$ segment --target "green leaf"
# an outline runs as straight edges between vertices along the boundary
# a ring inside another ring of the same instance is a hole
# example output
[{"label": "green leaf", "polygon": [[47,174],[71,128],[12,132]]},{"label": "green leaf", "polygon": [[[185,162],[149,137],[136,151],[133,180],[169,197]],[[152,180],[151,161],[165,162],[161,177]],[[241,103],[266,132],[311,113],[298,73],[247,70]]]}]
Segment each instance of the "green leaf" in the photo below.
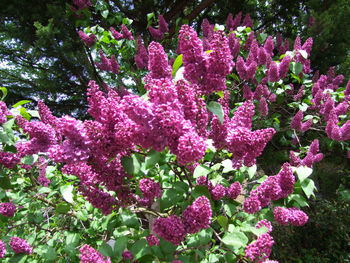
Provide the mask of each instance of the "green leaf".
[{"label": "green leaf", "polygon": [[38,160],[38,156],[36,155],[29,155],[27,156],[26,156],[21,159],[21,163],[28,165],[32,165]]},{"label": "green leaf", "polygon": [[314,182],[314,181],[308,178],[306,179],[301,183],[301,187],[307,197],[310,198],[311,196],[315,196],[314,193],[314,192],[316,189]]},{"label": "green leaf", "polygon": [[70,205],[64,202],[61,203],[57,205],[56,204],[55,211],[60,214],[64,214],[68,213],[68,212],[70,209]]},{"label": "green leaf", "polygon": [[290,67],[291,71],[296,75],[298,75],[302,72],[303,66],[301,63],[297,62],[291,62]]},{"label": "green leaf", "polygon": [[172,69],[172,74],[173,78],[176,74],[176,73],[180,67],[181,67],[183,63],[182,61],[182,57],[183,55],[181,54],[179,55],[178,55],[173,64]]},{"label": "green leaf", "polygon": [[106,243],[104,242],[99,248],[99,252],[102,252],[100,253],[104,255],[104,256],[112,258],[114,254],[113,251],[112,247]]},{"label": "green leaf", "polygon": [[122,236],[122,237],[117,238],[115,243],[114,246],[114,253],[119,256],[120,255],[121,257],[122,252],[127,248],[128,238],[126,236]]},{"label": "green leaf", "polygon": [[2,172],[1,171],[0,178],[0,187],[4,189],[9,189],[13,188],[13,185],[12,187],[11,182],[7,174],[6,174]]},{"label": "green leaf", "polygon": [[193,176],[195,178],[197,178],[201,176],[205,176],[209,174],[211,171],[212,170],[208,167],[204,165],[200,165],[196,167],[194,171]]},{"label": "green leaf", "polygon": [[177,192],[182,193],[187,193],[189,189],[189,185],[184,182],[175,182],[173,185],[173,186]]},{"label": "green leaf", "polygon": [[9,261],[11,263],[25,263],[27,259],[28,256],[24,254],[15,254],[14,257],[13,255]]},{"label": "green leaf", "polygon": [[224,119],[224,112],[221,104],[215,101],[210,101],[207,105],[208,110],[217,116],[220,122],[223,123]]},{"label": "green leaf", "polygon": [[232,217],[232,216],[236,211],[236,206],[235,206],[232,204],[225,204],[224,207],[225,212],[227,216]]},{"label": "green leaf", "polygon": [[139,225],[139,221],[136,215],[130,213],[126,211],[119,216],[121,216],[122,224],[123,224],[129,227],[138,227]]},{"label": "green leaf", "polygon": [[138,259],[146,255],[151,254],[151,252],[152,252],[145,239],[141,239],[141,240],[136,241],[132,246],[130,250],[133,255],[135,259]]},{"label": "green leaf", "polygon": [[139,161],[135,155],[134,154],[130,157],[131,156],[127,156],[123,157],[121,161],[124,169],[128,174],[132,175],[136,175],[139,173],[140,169],[141,166]]},{"label": "green leaf", "polygon": [[45,251],[43,255],[43,257],[46,261],[47,262],[54,262],[57,258],[58,255],[54,248],[50,246],[48,246],[43,250]]},{"label": "green leaf", "polygon": [[63,197],[67,202],[72,204],[73,202],[74,204],[73,197],[73,193],[72,193],[74,188],[73,185],[65,185],[60,187],[60,191]]},{"label": "green leaf", "polygon": [[252,179],[254,176],[257,170],[257,167],[254,163],[254,165],[247,168],[248,175],[249,179]]},{"label": "green leaf", "polygon": [[108,9],[105,10],[101,12],[102,17],[106,19],[108,17],[109,11]]},{"label": "green leaf", "polygon": [[3,87],[0,87],[0,89],[3,95],[2,96],[1,100],[3,101],[7,95],[8,93],[8,92],[7,88]]},{"label": "green leaf", "polygon": [[79,244],[80,238],[79,234],[78,233],[66,232],[66,242],[65,240],[66,245],[72,245],[77,246]]},{"label": "green leaf", "polygon": [[151,151],[149,152],[151,153],[148,153],[146,158],[145,159],[146,168],[148,169],[154,167],[155,164],[158,163],[162,156],[163,155],[159,152],[153,150]]},{"label": "green leaf", "polygon": [[306,166],[302,166],[295,168],[295,172],[296,172],[298,177],[301,182],[302,182],[308,177],[312,174],[313,170],[313,169]]},{"label": "green leaf", "polygon": [[232,161],[229,159],[225,159],[227,160],[222,161],[222,165],[224,168],[222,172],[225,173],[229,173],[227,172],[233,171],[235,170],[232,165]]},{"label": "green leaf", "polygon": [[222,241],[225,245],[235,248],[233,249],[238,249],[245,246],[248,242],[248,238],[247,237],[244,233],[240,232],[234,232],[230,233],[226,233],[222,239]]},{"label": "green leaf", "polygon": [[302,196],[298,194],[292,194],[288,196],[288,202],[294,201],[301,207],[309,206],[305,198]]},{"label": "green leaf", "polygon": [[202,185],[198,185],[193,189],[192,193],[191,193],[194,198],[197,198],[204,195],[205,196],[210,200],[211,198],[210,191],[209,193],[208,187]]},{"label": "green leaf", "polygon": [[31,102],[30,100],[29,100],[22,100],[18,102],[11,107],[15,108],[17,107]]},{"label": "green leaf", "polygon": [[160,201],[160,207],[162,211],[176,204],[179,200],[180,199],[177,193],[177,192],[172,189],[166,189],[164,192]]},{"label": "green leaf", "polygon": [[228,218],[225,216],[220,215],[220,216],[217,217],[217,220],[221,227],[224,227],[222,228],[226,229],[228,222]]}]

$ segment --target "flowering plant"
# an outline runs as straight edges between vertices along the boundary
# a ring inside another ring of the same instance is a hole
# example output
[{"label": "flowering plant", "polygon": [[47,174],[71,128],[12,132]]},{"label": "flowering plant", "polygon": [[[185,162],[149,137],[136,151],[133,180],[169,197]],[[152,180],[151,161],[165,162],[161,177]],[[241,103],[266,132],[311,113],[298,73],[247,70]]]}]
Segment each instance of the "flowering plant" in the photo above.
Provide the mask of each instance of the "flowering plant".
[{"label": "flowering plant", "polygon": [[[106,82],[90,81],[87,91],[90,119],[82,121],[71,116],[55,117],[44,103],[38,102],[38,112],[24,110],[21,102],[10,111],[2,101],[0,115],[2,127],[0,162],[2,166],[1,197],[1,233],[0,254],[6,261],[19,260],[76,262],[207,262],[277,262],[270,259],[273,243],[273,226],[277,224],[302,226],[308,222],[308,216],[303,210],[316,188],[311,176],[313,165],[324,158],[314,132],[324,132],[324,137],[348,147],[346,140],[350,139],[349,103],[350,97],[350,81],[345,88],[341,86],[344,76],[335,76],[332,70],[326,75],[313,74],[309,60],[313,39],[307,39],[303,45],[298,37],[291,48],[287,40],[252,31],[252,22],[248,14],[244,19],[239,14],[234,18],[229,15],[225,27],[203,22],[201,37],[188,25],[182,25],[179,31],[177,49],[165,50],[161,42],[153,41],[146,47],[140,36],[134,36],[127,22],[116,29],[97,26],[78,31],[82,41],[96,53],[96,65]],[[158,28],[149,27],[150,34],[156,40],[161,41],[168,33],[168,24],[160,15]],[[291,150],[289,155],[274,161],[275,167],[266,166],[267,160],[275,157],[271,149],[278,143]],[[126,46],[131,49],[136,44],[132,54],[114,52],[116,47]],[[78,8],[85,9],[92,5],[89,1],[75,1]],[[129,63],[130,56],[136,61]],[[175,59],[170,61],[168,53]],[[134,64],[139,68],[136,74]]]}]

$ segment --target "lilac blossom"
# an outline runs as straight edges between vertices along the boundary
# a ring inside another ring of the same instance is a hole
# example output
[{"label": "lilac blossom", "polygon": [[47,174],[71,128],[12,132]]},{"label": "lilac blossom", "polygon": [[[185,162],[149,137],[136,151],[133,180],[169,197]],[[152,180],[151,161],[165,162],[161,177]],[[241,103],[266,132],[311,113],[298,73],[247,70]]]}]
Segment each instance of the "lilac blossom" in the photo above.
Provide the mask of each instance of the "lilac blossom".
[{"label": "lilac blossom", "polygon": [[86,244],[80,248],[80,256],[79,254],[80,262],[83,263],[111,263],[111,261],[109,257],[105,258],[103,255],[93,248]]},{"label": "lilac blossom", "polygon": [[16,207],[13,203],[9,202],[4,202],[6,203],[0,203],[0,214],[6,217],[13,217],[16,211]]},{"label": "lilac blossom", "polygon": [[175,245],[181,244],[179,243],[184,240],[185,234],[186,236],[185,226],[180,218],[175,215],[173,215],[166,218],[157,218],[154,222],[153,229],[156,234]]},{"label": "lilac blossom", "polygon": [[6,253],[6,245],[1,239],[0,242],[0,258],[4,258],[4,257]]},{"label": "lilac blossom", "polygon": [[149,246],[158,246],[160,241],[159,238],[152,234],[151,234],[147,236],[146,239],[147,242]]},{"label": "lilac blossom", "polygon": [[258,261],[260,262],[267,259],[270,255],[272,251],[272,247],[274,243],[273,237],[266,233],[259,236],[258,236],[257,240],[248,245],[245,250],[246,257],[247,257],[252,261]]},{"label": "lilac blossom", "polygon": [[11,237],[10,242],[10,244],[9,242],[11,248],[16,254],[21,253],[28,254],[28,255],[32,254],[33,250],[29,244],[28,245],[27,241],[18,237]]},{"label": "lilac blossom", "polygon": [[97,39],[95,35],[93,34],[88,35],[86,34],[82,31],[78,31],[79,36],[82,41],[89,47],[93,46],[93,45],[96,41]]}]

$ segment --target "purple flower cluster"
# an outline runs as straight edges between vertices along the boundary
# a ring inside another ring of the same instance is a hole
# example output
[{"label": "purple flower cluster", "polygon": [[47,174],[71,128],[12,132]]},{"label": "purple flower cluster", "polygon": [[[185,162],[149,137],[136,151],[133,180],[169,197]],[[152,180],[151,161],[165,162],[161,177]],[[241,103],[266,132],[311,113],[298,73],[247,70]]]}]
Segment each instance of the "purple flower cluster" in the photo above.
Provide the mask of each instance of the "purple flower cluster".
[{"label": "purple flower cluster", "polygon": [[93,34],[88,35],[86,34],[82,31],[78,31],[79,36],[82,41],[89,47],[93,46],[93,45],[96,41],[97,39],[95,35]]},{"label": "purple flower cluster", "polygon": [[274,210],[274,218],[279,224],[286,225],[290,224],[296,226],[302,226],[306,224],[308,220],[308,218],[307,214],[300,210],[296,208],[292,208],[276,207]]},{"label": "purple flower cluster", "polygon": [[159,238],[152,234],[151,234],[147,236],[146,239],[147,242],[149,246],[158,246],[160,241]]},{"label": "purple flower cluster", "polygon": [[273,228],[271,222],[265,219],[264,220],[260,220],[255,226],[257,228],[266,227],[268,231],[266,232],[268,233],[272,232]]},{"label": "purple flower cluster", "polygon": [[183,25],[180,31],[179,38],[178,53],[183,54],[183,63],[185,68],[184,77],[190,82],[198,85],[199,89],[205,94],[209,94],[215,91],[224,90],[226,89],[226,75],[232,71],[234,65],[228,39],[222,31],[215,31],[208,41],[208,47],[210,47],[211,52],[207,53],[204,52],[203,44],[202,40],[198,37],[196,31],[187,25]]},{"label": "purple flower cluster", "polygon": [[111,263],[110,257],[105,259],[105,258],[103,255],[93,248],[86,244],[80,248],[80,256],[79,254],[80,262],[83,263]]},{"label": "purple flower cluster", "polygon": [[198,232],[202,229],[208,228],[211,222],[212,212],[210,202],[207,197],[201,196],[196,199],[193,203],[184,210],[181,218],[175,215],[165,218],[157,218],[154,223],[153,228],[154,231],[157,235],[174,244],[177,245],[183,240],[187,233],[193,234]]},{"label": "purple flower cluster", "polygon": [[266,233],[259,236],[258,236],[257,240],[253,242],[246,247],[245,252],[246,257],[250,259],[252,261],[262,262],[267,259],[270,255],[272,251],[272,247],[274,243],[273,237],[269,235],[271,234]]},{"label": "purple flower cluster", "polygon": [[6,252],[6,245],[1,239],[0,242],[0,258],[3,258],[5,256]]},{"label": "purple flower cluster", "polygon": [[319,153],[319,142],[316,138],[311,144],[307,153],[305,157],[302,159],[298,156],[292,151],[290,151],[290,158],[292,165],[297,166],[305,166],[312,167],[314,163],[321,161],[323,158],[323,154],[321,153]]},{"label": "purple flower cluster", "polygon": [[83,9],[87,7],[92,6],[91,2],[89,1],[91,0],[73,0],[74,5],[76,5],[79,9]]},{"label": "purple flower cluster", "polygon": [[147,50],[142,41],[142,39],[139,35],[137,38],[137,52],[134,58],[136,64],[139,69],[147,68],[148,64],[148,54]]},{"label": "purple flower cluster", "polygon": [[178,245],[184,238],[186,234],[185,226],[184,225],[182,221],[179,217],[175,215],[172,215],[166,218],[157,218],[154,222],[153,229],[156,234],[175,245]]},{"label": "purple flower cluster", "polygon": [[5,202],[7,203],[0,203],[0,214],[7,217],[13,217],[13,215],[14,215],[16,211],[16,207],[13,203],[9,202]]},{"label": "purple flower cluster", "polygon": [[27,241],[18,237],[11,237],[10,242],[11,243],[9,243],[12,250],[17,254],[17,253],[32,254],[33,250],[29,244],[28,245]]},{"label": "purple flower cluster", "polygon": [[0,101],[0,125],[6,122],[7,121],[7,117],[6,116],[11,114],[7,108],[6,104],[2,101]]},{"label": "purple flower cluster", "polygon": [[270,176],[254,190],[250,192],[250,196],[244,201],[244,211],[251,214],[255,213],[270,204],[270,201],[274,201],[279,199],[288,197],[289,194],[293,193],[294,188],[295,180],[292,169],[289,163],[285,163],[282,167],[280,172],[274,176]]},{"label": "purple flower cluster", "polygon": [[124,260],[132,260],[133,259],[133,255],[132,254],[129,250],[125,250],[124,252],[123,250],[122,256]]},{"label": "purple flower cluster", "polygon": [[188,233],[194,233],[198,232],[202,229],[204,229],[209,227],[211,222],[212,212],[210,202],[207,197],[203,196],[197,198],[194,202],[183,211],[182,218],[183,223],[185,227],[185,231]]},{"label": "purple flower cluster", "polygon": [[116,60],[115,56],[113,56],[109,59],[100,51],[99,53],[101,62],[97,63],[95,63],[97,67],[98,68],[104,71],[113,72],[111,73],[118,74],[120,70],[120,67],[117,61]]},{"label": "purple flower cluster", "polygon": [[308,130],[309,130],[313,123],[312,119],[307,120],[306,122],[302,122],[302,121],[304,117],[303,112],[300,110],[299,110],[296,115],[292,118],[291,123],[291,128],[296,130],[297,131],[304,132]]},{"label": "purple flower cluster", "polygon": [[150,206],[153,202],[155,198],[160,198],[162,193],[161,192],[160,184],[155,182],[151,179],[147,178],[144,178],[139,181],[139,187],[143,195],[143,197],[140,201],[141,203],[147,205],[145,206]]},{"label": "purple flower cluster", "polygon": [[242,191],[242,186],[239,182],[235,182],[233,183],[228,187],[227,192],[227,197],[233,200],[237,198],[240,194]]},{"label": "purple flower cluster", "polygon": [[165,36],[163,35],[169,31],[168,24],[162,15],[159,15],[158,18],[158,29],[157,29],[153,27],[152,26],[148,27],[148,29],[152,37],[156,40],[160,40]]},{"label": "purple flower cluster", "polygon": [[0,152],[0,164],[5,166],[5,167],[10,169],[12,168],[20,162],[20,158],[19,158],[18,154],[16,154],[9,152]]}]

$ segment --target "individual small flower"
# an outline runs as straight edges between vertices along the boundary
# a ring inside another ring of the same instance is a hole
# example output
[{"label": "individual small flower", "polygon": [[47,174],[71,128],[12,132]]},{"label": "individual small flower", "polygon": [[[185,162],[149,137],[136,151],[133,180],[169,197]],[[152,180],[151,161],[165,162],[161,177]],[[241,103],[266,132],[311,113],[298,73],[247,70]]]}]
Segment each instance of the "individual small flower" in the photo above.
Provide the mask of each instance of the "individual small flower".
[{"label": "individual small flower", "polygon": [[226,187],[225,187],[222,185],[221,184],[217,184],[210,192],[213,199],[214,200],[220,200],[226,196],[226,191],[227,191]]},{"label": "individual small flower", "polygon": [[192,205],[191,205],[185,209],[182,215],[182,220],[185,227],[186,232],[189,233],[196,233],[200,231],[202,229],[208,228],[209,227],[211,222],[212,212],[210,202],[208,198],[204,196],[200,196],[202,197],[199,197],[194,201]]},{"label": "individual small flower", "polygon": [[157,218],[154,222],[153,229],[156,234],[168,241],[176,245],[180,244],[181,241],[183,241],[186,234],[185,227],[182,221],[179,217],[175,215],[172,215],[166,218]]},{"label": "individual small flower", "polygon": [[2,241],[0,239],[0,258],[3,258],[5,256],[6,252],[6,244]]},{"label": "individual small flower", "polygon": [[27,241],[18,237],[11,237],[10,242],[11,243],[9,243],[12,250],[17,254],[17,253],[32,254],[33,250],[29,244],[28,245]]},{"label": "individual small flower", "polygon": [[16,206],[12,203],[10,202],[6,202],[8,203],[0,203],[0,214],[7,217],[11,217],[15,214],[16,210]]},{"label": "individual small flower", "polygon": [[105,260],[105,257],[103,255],[93,248],[86,244],[80,248],[80,256],[79,254],[80,262],[83,263],[111,263],[110,257],[109,259],[108,256]]},{"label": "individual small flower", "polygon": [[264,260],[268,259],[271,253],[274,242],[273,238],[268,233],[264,233],[257,238],[257,240],[248,245],[245,250],[246,257],[247,257],[252,261],[257,262],[261,262]]},{"label": "individual small flower", "polygon": [[147,236],[146,239],[147,242],[149,246],[158,246],[160,241],[159,238],[152,234],[151,234]]},{"label": "individual small flower", "polygon": [[126,260],[132,260],[133,259],[133,255],[132,254],[129,250],[125,250],[122,254],[123,259]]},{"label": "individual small flower", "polygon": [[227,190],[227,197],[234,200],[235,199],[238,197],[242,190],[242,187],[240,183],[239,182],[235,182],[230,185],[230,186]]}]

